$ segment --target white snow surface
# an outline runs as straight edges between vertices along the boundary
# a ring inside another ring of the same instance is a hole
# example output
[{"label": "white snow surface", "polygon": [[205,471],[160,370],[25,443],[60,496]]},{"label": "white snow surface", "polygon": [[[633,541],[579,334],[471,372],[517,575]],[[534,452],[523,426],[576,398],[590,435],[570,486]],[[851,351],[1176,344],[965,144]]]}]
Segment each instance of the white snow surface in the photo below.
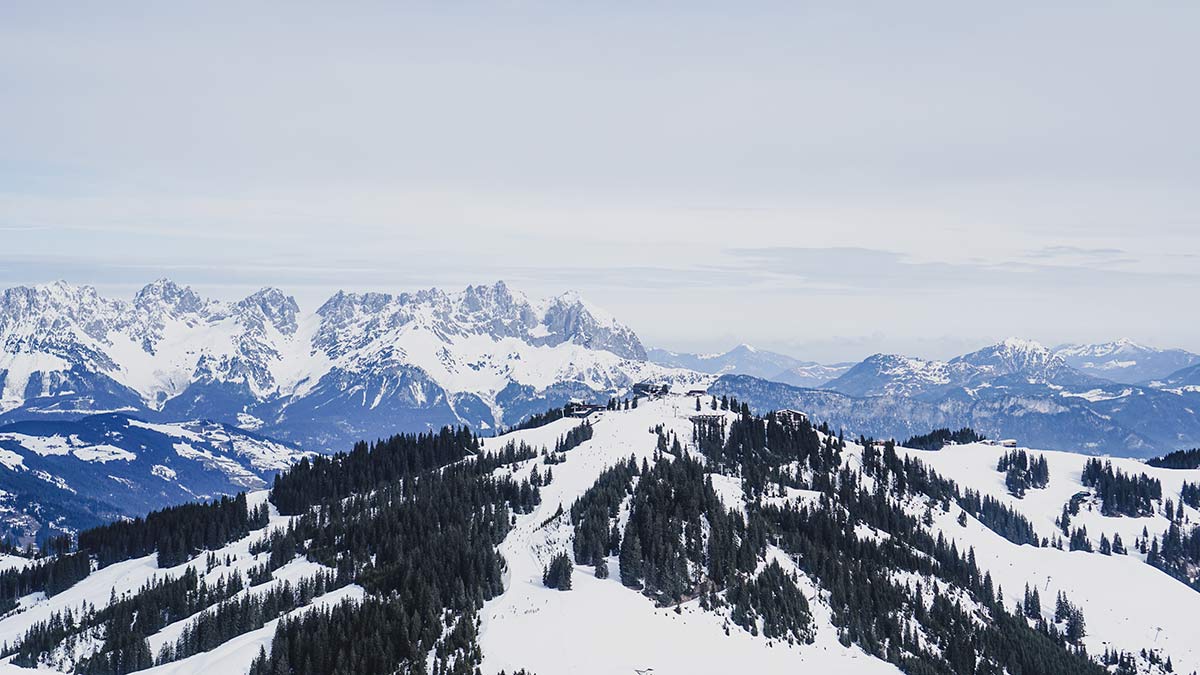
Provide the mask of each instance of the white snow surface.
[{"label": "white snow surface", "polygon": [[[70,454],[83,461],[105,463],[116,460],[129,461],[136,459],[137,455],[127,450],[107,443],[89,444],[74,436],[65,437],[57,435],[43,437],[11,432],[0,433],[0,440],[16,442],[24,448],[34,453],[42,456]],[[9,464],[1,458],[0,463]]]}]

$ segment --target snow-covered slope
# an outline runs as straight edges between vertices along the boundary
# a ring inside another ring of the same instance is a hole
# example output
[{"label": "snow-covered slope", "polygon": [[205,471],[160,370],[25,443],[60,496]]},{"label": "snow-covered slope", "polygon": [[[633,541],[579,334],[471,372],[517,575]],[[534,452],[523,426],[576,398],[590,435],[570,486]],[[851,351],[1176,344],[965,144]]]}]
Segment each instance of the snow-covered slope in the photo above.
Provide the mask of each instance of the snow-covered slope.
[{"label": "snow-covered slope", "polygon": [[189,501],[266,487],[271,476],[307,454],[297,448],[215,422],[149,423],[118,414],[88,416],[78,421],[26,421],[0,426],[0,535],[23,543],[61,532],[72,533],[116,518],[139,516],[150,510]]},{"label": "snow-covered slope", "polygon": [[1179,370],[1167,376],[1161,380],[1153,382],[1152,386],[1159,388],[1173,390],[1180,392],[1200,392],[1200,364],[1196,364]]},{"label": "snow-covered slope", "polygon": [[[607,467],[629,456],[653,461],[654,447],[645,430],[660,423],[684,440],[691,437],[692,400],[673,396],[627,412],[601,414],[591,421],[596,435],[573,452],[568,462],[554,467],[554,482],[543,489],[543,504],[529,517],[523,518],[503,546],[512,573],[506,593],[486,605],[481,639],[487,672],[524,667],[536,672],[606,673],[653,669],[653,673],[794,672],[801,670],[854,673],[897,672],[894,667],[838,643],[833,625],[820,623],[814,645],[767,644],[765,639],[736,631],[726,637],[720,616],[700,610],[696,601],[682,603],[681,613],[655,607],[650,601],[621,587],[616,556],[609,561],[614,571],[610,579],[594,579],[590,567],[576,566],[575,589],[565,594],[544,587],[540,576],[552,553],[569,545],[571,527],[562,521],[543,525],[561,504],[567,508]],[[976,557],[1003,590],[1008,606],[1021,601],[1025,584],[1037,585],[1047,611],[1053,612],[1053,599],[1061,590],[1083,607],[1089,631],[1085,643],[1090,653],[1102,653],[1106,647],[1135,652],[1148,645],[1171,656],[1177,673],[1200,668],[1200,645],[1195,644],[1193,620],[1200,612],[1200,593],[1144,563],[1145,554],[1114,556],[1013,544],[970,517],[965,527],[956,523],[957,509],[936,514],[933,527],[964,550],[974,547]],[[996,464],[1003,447],[979,444],[949,447],[939,453],[899,449],[962,485],[992,496],[1027,516],[1040,536],[1053,537],[1057,532],[1055,520],[1074,494],[1087,491],[1079,478],[1086,455],[1046,451],[1051,480],[1046,489],[1029,491],[1023,500],[1010,496]],[[1143,529],[1160,534],[1170,523],[1160,514],[1145,518],[1104,517],[1091,503],[1072,522],[1085,527],[1094,544],[1119,532],[1128,546],[1140,537]],[[1116,460],[1114,466],[1128,473],[1146,473],[1162,481],[1164,496],[1178,503],[1183,481],[1200,482],[1200,472],[1155,469],[1135,460]],[[566,419],[549,426],[487,441],[489,448],[517,439],[536,445],[550,444],[574,423]],[[862,448],[850,443],[844,460],[851,468],[861,464]],[[735,478],[723,497],[739,507],[743,496]],[[808,585],[805,593],[816,600],[817,617],[827,617],[817,589]],[[523,636],[539,635],[539,648],[530,650]],[[1200,523],[1200,511],[1186,507],[1189,522]],[[794,500],[810,498],[797,492]]]},{"label": "snow-covered slope", "polygon": [[[728,617],[702,610],[695,599],[675,607],[659,608],[649,599],[621,586],[618,557],[608,559],[612,572],[608,579],[595,579],[591,567],[576,566],[572,591],[565,593],[544,587],[541,574],[554,553],[570,548],[572,527],[565,517],[546,523],[560,506],[567,509],[594,483],[603,470],[632,457],[638,462],[655,460],[654,436],[646,430],[660,423],[683,439],[691,436],[694,399],[674,396],[644,403],[635,410],[594,414],[590,420],[595,437],[570,452],[568,462],[553,466],[554,482],[542,488],[542,504],[531,514],[521,517],[501,548],[510,567],[505,593],[484,606],[480,642],[484,655],[483,672],[490,673],[525,668],[534,673],[575,673],[579,675],[637,672],[664,674],[749,672],[765,674],[804,671],[827,673],[899,673],[893,666],[866,655],[860,648],[840,645],[826,608],[816,604],[817,638],[812,645],[793,645],[729,628]],[[516,432],[485,441],[485,448],[498,449],[513,441],[548,447],[579,421],[566,419],[532,430]],[[819,593],[811,581],[805,581],[804,594],[815,599]],[[738,482],[733,481],[731,503],[740,500]],[[786,555],[777,554],[788,570],[796,569]],[[537,463],[528,463],[516,475],[527,475]]]},{"label": "snow-covered slope", "polygon": [[[1061,590],[1082,605],[1089,634],[1084,641],[1090,652],[1102,652],[1106,646],[1133,651],[1149,644],[1172,656],[1177,673],[1200,669],[1200,647],[1194,638],[1194,618],[1200,610],[1200,593],[1144,563],[1147,555],[1131,548],[1145,530],[1158,537],[1172,524],[1160,510],[1167,499],[1178,505],[1183,482],[1200,483],[1200,470],[1156,469],[1134,459],[1110,459],[1115,469],[1133,475],[1144,474],[1161,482],[1164,499],[1155,515],[1140,518],[1102,515],[1096,499],[1084,500],[1079,513],[1071,517],[1071,528],[1085,527],[1093,547],[1098,549],[1102,535],[1111,540],[1118,534],[1131,550],[1124,556],[1015,545],[973,520],[965,528],[953,524],[953,515],[943,514],[937,527],[962,547],[973,547],[1013,603],[1021,597],[1024,584],[1036,585],[1042,598],[1052,599]],[[900,449],[902,453],[927,463],[943,475],[994,498],[1027,517],[1040,537],[1061,536],[1055,522],[1074,495],[1095,493],[1081,482],[1082,469],[1088,458],[1076,453],[1030,450],[1048,461],[1050,480],[1046,488],[1028,490],[1023,498],[1012,497],[1005,485],[1005,474],[996,470],[997,460],[1007,449],[989,444],[950,445],[938,452]],[[1200,523],[1200,511],[1184,506],[1186,523]]]},{"label": "snow-covered slope", "polygon": [[[767,637],[761,617],[753,630],[744,628],[730,603],[712,605],[704,595],[663,604],[621,583],[621,556],[608,557],[609,578],[594,577],[592,565],[573,565],[571,591],[548,589],[542,575],[555,554],[571,550],[577,524],[569,511],[607,469],[629,463],[653,467],[676,461],[655,439],[678,439],[680,457],[704,460],[693,438],[696,399],[675,395],[643,400],[635,409],[594,412],[588,419],[592,436],[548,465],[544,455],[500,465],[492,474],[522,480],[554,473],[540,489],[540,504],[527,512],[518,512],[498,551],[504,558],[503,591],[484,603],[478,614],[479,671],[490,675],[524,669],[532,673],[624,673],[686,674],[819,672],[859,674],[917,672],[886,659],[893,652],[847,626],[831,601],[836,570],[810,573],[818,563],[789,552],[789,541],[769,535],[755,565],[755,575],[776,564],[805,601],[810,640]],[[883,546],[864,550],[920,568],[920,559],[899,554],[914,540],[904,527],[921,527],[973,561],[1006,608],[1020,607],[1029,586],[1042,597],[1040,614],[1019,620],[1026,627],[1062,625],[1055,618],[1054,599],[1061,591],[1086,617],[1086,631],[1079,641],[1093,660],[1110,650],[1129,654],[1136,673],[1166,675],[1162,663],[1169,657],[1176,673],[1200,669],[1200,646],[1195,643],[1194,617],[1200,614],[1200,593],[1152,566],[1134,546],[1144,530],[1157,534],[1171,525],[1161,509],[1166,498],[1178,504],[1184,482],[1200,483],[1200,471],[1157,470],[1133,460],[1114,460],[1114,467],[1129,474],[1145,473],[1161,482],[1163,499],[1155,502],[1155,514],[1140,518],[1103,516],[1095,493],[1080,480],[1085,457],[1073,453],[1029,451],[1048,460],[1049,483],[1019,499],[1010,495],[996,463],[1006,448],[983,444],[951,446],[937,453],[897,448],[899,461],[909,457],[958,485],[994,499],[1028,519],[1040,539],[1058,537],[1057,517],[1073,498],[1081,505],[1071,526],[1085,526],[1093,546],[1120,533],[1130,552],[1110,555],[1012,543],[950,501],[898,486],[860,446],[850,442],[838,452],[810,462],[833,461],[826,477],[861,483],[863,501],[884,494],[884,503],[911,518],[912,525],[870,527],[834,483],[824,490],[813,463],[783,462],[787,480],[808,483],[808,487],[768,485],[759,497],[741,472],[709,464],[702,479],[732,512],[746,518],[767,508],[827,511],[834,517],[851,514],[842,537]],[[261,531],[184,565],[158,570],[152,556],[115,563],[55,596],[31,595],[0,621],[0,640],[13,644],[36,622],[88,602],[102,609],[113,595],[131,594],[150,579],[178,577],[191,564],[212,584],[235,569],[246,574],[267,555],[249,553]],[[985,627],[991,621],[976,592],[959,587],[938,564],[926,575],[897,567],[890,579],[925,604],[906,618],[905,631],[918,646],[947,650],[935,635],[937,599],[947,599]],[[193,656],[145,671],[165,674],[246,673],[260,648],[271,650],[274,620]],[[482,454],[502,453],[511,443],[552,448],[582,421],[566,419],[484,440]],[[309,576],[323,568],[298,557],[275,570],[272,585]],[[298,612],[365,595],[362,587],[351,585],[321,596]],[[152,651],[177,639],[193,616],[148,637]],[[704,408],[702,413],[732,429],[740,418],[733,412]],[[614,515],[619,527],[631,521],[631,498],[626,494]],[[1181,522],[1189,528],[1200,521],[1200,511],[1187,505]],[[68,643],[85,653],[98,647],[95,637]],[[283,528],[290,520],[272,512],[271,528]],[[765,589],[770,596],[787,603],[781,589]],[[827,450],[837,440],[817,433]],[[242,593],[263,593],[272,586],[255,586]],[[1056,649],[1044,637],[1036,649]]]},{"label": "snow-covered slope", "polygon": [[313,312],[304,314],[292,297],[269,287],[233,304],[207,299],[168,280],[158,280],[138,292],[132,301],[105,299],[92,288],[63,283],[8,289],[0,298],[0,419],[69,418],[113,410],[161,420],[215,419],[319,449],[339,449],[358,439],[463,422],[484,430],[511,423],[574,397],[604,398],[646,378],[669,382],[693,382],[697,374],[650,364],[635,333],[573,292],[534,303],[500,283],[449,293],[436,289],[398,295],[339,292]]},{"label": "snow-covered slope", "polygon": [[1142,383],[1165,378],[1179,370],[1200,363],[1200,356],[1180,349],[1162,349],[1137,343],[1128,339],[1121,339],[1113,342],[1082,345],[1065,345],[1055,348],[1054,353],[1064,359],[1070,366],[1090,375],[1128,384]]},{"label": "snow-covered slope", "polygon": [[[152,555],[116,563],[95,572],[76,585],[51,597],[39,593],[24,597],[18,609],[0,618],[0,642],[11,646],[33,626],[68,611],[80,615],[84,607],[105,608],[112,598],[129,597],[151,583],[180,578],[188,570],[196,572],[204,583],[213,585],[236,574],[245,578],[269,560],[270,552],[251,553],[251,548],[272,531],[285,528],[292,518],[280,516],[272,509],[268,526],[241,539],[176,566],[161,569]],[[194,675],[246,673],[253,659],[264,646],[269,647],[278,618],[213,648],[178,661],[139,671],[159,675]],[[273,571],[271,580],[263,584],[249,587],[232,597],[230,601],[252,596],[261,596],[285,583],[294,584],[317,573],[333,571],[316,563],[298,558]],[[318,607],[334,605],[344,600],[361,598],[364,592],[360,586],[348,585],[329,592],[284,616],[301,615]],[[162,645],[175,642],[187,626],[196,622],[199,612],[166,627],[151,637],[150,646],[157,652]],[[0,664],[0,674],[11,675],[65,672],[49,664],[38,668],[18,668],[5,659]],[[86,637],[72,645],[71,656],[76,659],[100,648],[104,635]],[[263,504],[267,498],[266,490],[249,494],[248,502],[252,506]]]}]

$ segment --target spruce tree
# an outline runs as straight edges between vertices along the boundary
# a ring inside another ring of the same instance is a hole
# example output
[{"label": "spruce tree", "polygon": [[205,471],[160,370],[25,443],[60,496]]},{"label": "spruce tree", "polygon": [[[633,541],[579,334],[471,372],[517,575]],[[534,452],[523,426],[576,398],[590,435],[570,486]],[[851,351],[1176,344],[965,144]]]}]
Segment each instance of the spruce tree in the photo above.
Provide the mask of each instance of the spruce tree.
[{"label": "spruce tree", "polygon": [[643,562],[641,544],[636,532],[627,531],[623,539],[619,558],[621,578],[622,583],[626,586],[632,588],[642,588]]}]

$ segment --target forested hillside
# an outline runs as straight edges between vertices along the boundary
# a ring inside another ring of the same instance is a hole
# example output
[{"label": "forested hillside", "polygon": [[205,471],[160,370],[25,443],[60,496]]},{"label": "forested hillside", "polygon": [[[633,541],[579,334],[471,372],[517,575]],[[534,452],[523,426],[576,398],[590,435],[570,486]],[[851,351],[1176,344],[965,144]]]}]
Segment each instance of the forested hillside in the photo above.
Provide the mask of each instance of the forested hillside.
[{"label": "forested hillside", "polygon": [[1200,609],[1197,499],[1200,471],[1158,468],[1123,460],[1103,463],[1072,455],[969,443],[965,433],[948,435],[965,443],[928,451],[846,438],[836,430],[793,414],[756,416],[739,400],[657,395],[610,405],[582,419],[552,415],[500,437],[480,438],[465,427],[402,435],[303,461],[277,478],[271,491],[173,508],[56,540],[41,560],[13,560],[0,575],[0,641],[11,665],[80,673],[425,673],[692,672],[1017,673],[1192,673],[1200,664],[1191,621]]}]

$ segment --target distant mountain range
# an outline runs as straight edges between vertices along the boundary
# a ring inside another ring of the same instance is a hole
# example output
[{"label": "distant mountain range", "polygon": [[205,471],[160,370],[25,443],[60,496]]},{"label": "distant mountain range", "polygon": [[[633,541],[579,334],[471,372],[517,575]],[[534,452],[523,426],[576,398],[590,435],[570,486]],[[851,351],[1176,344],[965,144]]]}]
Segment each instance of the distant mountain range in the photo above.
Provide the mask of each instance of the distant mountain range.
[{"label": "distant mountain range", "polygon": [[1023,443],[1095,454],[1147,456],[1169,449],[1200,445],[1200,388],[1188,388],[1188,368],[1150,386],[1117,383],[1074,369],[1061,354],[1029,340],[1011,339],[947,361],[932,361],[897,355],[874,354],[819,389],[796,387],[745,376],[723,376],[710,388],[715,393],[733,395],[761,410],[797,407],[854,433],[899,439],[935,428],[969,426],[991,437],[1016,437]]},{"label": "distant mountain range", "polygon": [[1061,357],[1072,367],[1087,374],[1117,382],[1130,384],[1146,383],[1171,377],[1173,373],[1200,364],[1200,356],[1180,349],[1160,349],[1139,344],[1127,339],[1122,339],[1114,342],[1092,345],[1064,345],[1055,349],[1055,354]]},{"label": "distant mountain range", "polygon": [[294,299],[277,289],[264,289],[237,302],[225,303],[205,298],[168,280],[157,281],[140,290],[131,301],[104,299],[94,288],[63,283],[8,289],[0,298],[0,422],[34,419],[71,419],[102,412],[121,412],[152,420],[212,419],[318,450],[342,450],[357,440],[460,423],[489,431],[573,398],[600,398],[625,390],[641,379],[686,383],[697,374],[652,364],[634,332],[572,293],[533,303],[501,282],[450,293],[435,289],[400,295],[338,292],[312,313],[302,313]]},{"label": "distant mountain range", "polygon": [[838,377],[855,364],[845,363],[826,365],[810,361],[804,361],[779,353],[758,349],[742,343],[727,352],[714,354],[699,354],[674,352],[662,349],[649,349],[648,356],[649,361],[662,365],[675,368],[683,368],[714,375],[741,374],[806,387],[818,387]]},{"label": "distant mountain range", "polygon": [[148,511],[188,501],[268,487],[272,475],[306,454],[297,448],[216,422],[148,423],[118,413],[88,416],[76,421],[52,420],[25,421],[0,426],[0,537],[24,543],[41,534],[70,532],[117,518],[139,516]]}]

